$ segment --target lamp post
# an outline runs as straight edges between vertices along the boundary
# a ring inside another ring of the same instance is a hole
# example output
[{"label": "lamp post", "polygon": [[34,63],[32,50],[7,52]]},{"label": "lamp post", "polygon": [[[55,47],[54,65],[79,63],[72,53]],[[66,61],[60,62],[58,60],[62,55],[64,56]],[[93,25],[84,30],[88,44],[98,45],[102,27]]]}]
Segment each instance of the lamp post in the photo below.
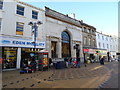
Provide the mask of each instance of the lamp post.
[{"label": "lamp post", "polygon": [[34,57],[35,59],[35,54],[36,44],[36,40],[37,34],[38,26],[42,24],[43,23],[39,21],[37,22],[29,22],[28,26],[29,24],[32,28],[32,38],[33,42],[32,42],[34,45]]}]

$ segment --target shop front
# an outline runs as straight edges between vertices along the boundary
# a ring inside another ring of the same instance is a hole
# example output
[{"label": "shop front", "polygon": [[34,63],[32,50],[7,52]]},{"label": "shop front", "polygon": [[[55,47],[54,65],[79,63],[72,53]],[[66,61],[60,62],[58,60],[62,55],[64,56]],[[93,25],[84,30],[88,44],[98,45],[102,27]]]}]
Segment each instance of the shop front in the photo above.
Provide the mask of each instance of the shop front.
[{"label": "shop front", "polygon": [[89,61],[94,62],[95,59],[96,61],[96,53],[94,49],[83,48],[85,49],[83,49],[84,59],[84,63],[86,59],[87,60],[91,60]]},{"label": "shop front", "polygon": [[104,56],[106,56],[106,61],[107,59],[107,50],[105,49],[96,49],[96,53],[99,61],[101,57],[102,58]]},{"label": "shop front", "polygon": [[5,37],[1,37],[2,39],[0,41],[0,47],[2,47],[2,56],[1,56],[3,60],[2,61],[2,68],[3,70],[10,69],[19,69],[22,65],[23,62],[26,63],[27,66],[30,62],[32,57],[35,56],[35,59],[38,60],[38,55],[37,55],[40,50],[45,49],[45,42],[37,41],[36,46],[36,48],[34,48],[34,44],[33,44],[31,39],[23,39],[17,38]]}]

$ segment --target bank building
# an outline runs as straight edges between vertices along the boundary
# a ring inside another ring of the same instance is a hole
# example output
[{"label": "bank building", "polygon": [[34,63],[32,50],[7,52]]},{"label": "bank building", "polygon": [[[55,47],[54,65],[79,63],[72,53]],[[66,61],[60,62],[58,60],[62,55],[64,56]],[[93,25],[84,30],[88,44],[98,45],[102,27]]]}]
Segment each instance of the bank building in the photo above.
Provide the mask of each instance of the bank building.
[{"label": "bank building", "polygon": [[[40,50],[47,50],[49,53],[49,58],[56,59],[63,59],[66,57],[70,57],[75,58],[77,57],[81,59],[81,62],[83,62],[83,50],[82,31],[82,26],[81,21],[74,18],[51,9],[48,7],[43,8],[45,9],[41,9],[23,2],[16,0],[10,0],[9,2],[1,1],[0,2],[0,36],[2,39],[0,40],[0,44],[2,52],[1,56],[3,60],[2,66],[3,70],[14,69],[18,69],[20,68],[23,61],[24,60],[26,60],[26,63],[30,63],[28,62],[30,61],[32,56],[35,55],[36,57],[36,62],[38,58],[39,57],[37,57]],[[42,23],[39,25],[37,25],[36,45],[34,48],[32,31],[33,26],[28,25],[29,22],[33,22],[37,24],[38,20]]]}]

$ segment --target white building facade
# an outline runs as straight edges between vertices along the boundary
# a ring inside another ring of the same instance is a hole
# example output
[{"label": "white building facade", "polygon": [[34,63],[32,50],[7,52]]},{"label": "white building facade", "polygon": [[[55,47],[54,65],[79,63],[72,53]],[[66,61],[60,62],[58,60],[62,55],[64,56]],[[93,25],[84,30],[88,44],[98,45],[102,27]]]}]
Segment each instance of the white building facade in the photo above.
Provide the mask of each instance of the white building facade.
[{"label": "white building facade", "polygon": [[98,32],[96,32],[96,36],[97,48],[99,49],[103,49],[107,51],[107,53],[105,52],[107,55],[108,53],[110,57],[111,55],[112,59],[115,55],[116,57],[116,52],[118,52],[118,38],[116,36],[112,36],[108,35]]},{"label": "white building facade", "polygon": [[[35,22],[39,21],[44,22],[45,13],[44,10],[40,9],[25,3],[21,2],[17,0],[9,0],[9,2],[5,1],[0,1],[0,4],[3,4],[1,5],[0,6],[0,38],[1,36],[0,44],[2,52],[2,58],[4,59],[3,64],[3,69],[7,69],[20,68],[22,64],[22,63],[26,58],[29,62],[31,58],[32,54],[33,56],[34,49],[33,51],[34,45],[32,39],[32,27],[27,24],[30,22]],[[45,31],[43,29],[43,25],[42,23],[39,27],[38,25],[37,36],[37,42],[35,51],[37,52],[41,50],[46,48],[45,43],[46,45],[45,40],[46,40],[44,36]],[[1,7],[2,6],[2,9]]]}]

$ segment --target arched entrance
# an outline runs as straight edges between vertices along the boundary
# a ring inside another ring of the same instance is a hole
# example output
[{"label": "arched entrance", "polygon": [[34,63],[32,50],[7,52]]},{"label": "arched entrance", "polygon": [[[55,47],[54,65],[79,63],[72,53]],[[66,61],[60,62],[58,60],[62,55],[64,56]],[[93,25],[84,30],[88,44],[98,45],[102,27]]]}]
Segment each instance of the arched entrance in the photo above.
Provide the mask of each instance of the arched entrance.
[{"label": "arched entrance", "polygon": [[62,55],[62,58],[67,57],[71,57],[71,53],[70,42],[70,34],[69,36],[68,32],[64,31],[64,33],[63,31],[61,35],[62,39],[62,53],[61,51]]}]

